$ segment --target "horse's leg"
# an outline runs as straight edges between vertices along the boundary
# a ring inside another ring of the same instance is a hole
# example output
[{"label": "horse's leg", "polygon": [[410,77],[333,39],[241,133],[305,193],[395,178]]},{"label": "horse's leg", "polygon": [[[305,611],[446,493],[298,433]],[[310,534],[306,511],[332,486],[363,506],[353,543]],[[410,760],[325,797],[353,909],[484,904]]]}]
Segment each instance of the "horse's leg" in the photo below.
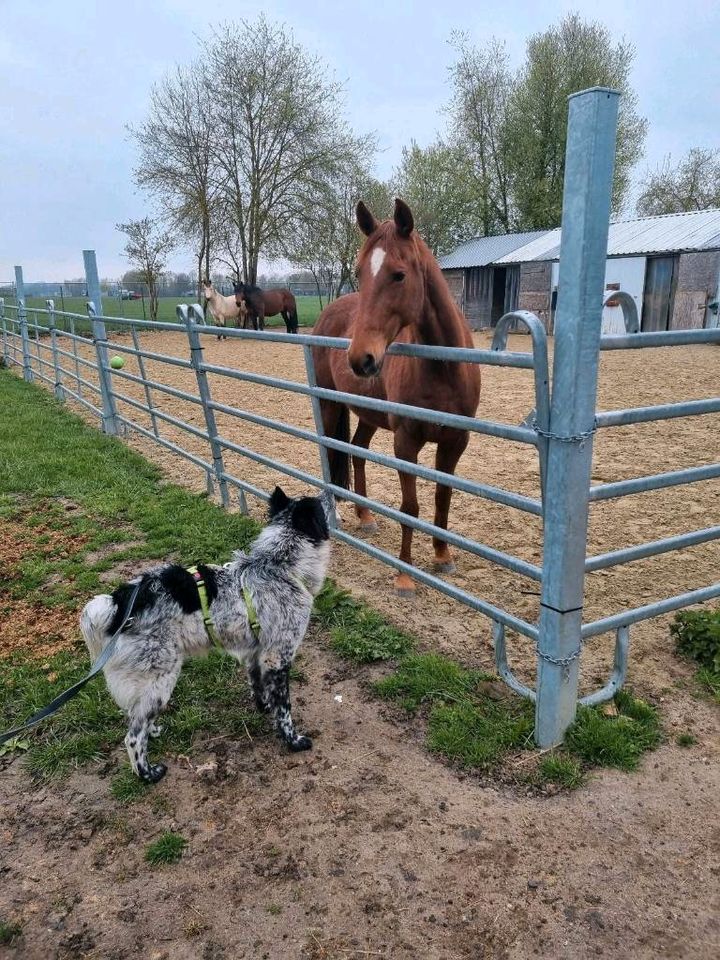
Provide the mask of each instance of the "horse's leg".
[{"label": "horse's leg", "polygon": [[265,319],[264,308],[257,311],[257,319],[259,327],[261,331],[265,329]]},{"label": "horse's leg", "polygon": [[[366,461],[364,457],[354,455],[352,459],[355,491],[358,495],[366,496]],[[367,449],[378,428],[371,424],[360,421],[352,439],[352,444]],[[377,531],[377,524],[370,510],[356,504],[355,511],[360,523],[361,530],[366,533],[372,533]]]},{"label": "horse's leg", "polygon": [[[416,435],[409,433],[401,427],[394,434],[394,449],[396,457],[400,458],[412,463],[417,463],[418,454],[425,442]],[[399,476],[402,493],[401,511],[413,517],[419,517],[419,506],[417,498],[417,478],[413,475],[399,471]],[[400,572],[395,579],[395,587],[398,596],[409,597],[415,596],[416,585],[411,575]],[[400,559],[408,564],[412,564],[412,546],[413,528],[402,524],[402,537]]]},{"label": "horse's leg", "polygon": [[[448,431],[450,437],[438,443],[436,457],[436,469],[447,473],[454,474],[457,465],[468,444],[470,434],[466,431]],[[452,493],[452,488],[438,483],[436,487],[435,502],[435,525],[443,529],[447,529],[449,511]],[[434,554],[434,567],[437,572],[450,573],[454,572],[455,566],[448,544],[444,541],[434,536],[433,540]]]}]

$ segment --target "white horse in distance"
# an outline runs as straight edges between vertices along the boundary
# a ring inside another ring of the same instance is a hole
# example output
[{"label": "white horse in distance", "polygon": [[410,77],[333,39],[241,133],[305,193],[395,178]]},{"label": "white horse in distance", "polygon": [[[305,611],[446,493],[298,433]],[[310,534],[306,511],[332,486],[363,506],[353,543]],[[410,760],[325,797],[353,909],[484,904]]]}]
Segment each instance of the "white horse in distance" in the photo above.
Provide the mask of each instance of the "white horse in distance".
[{"label": "white horse in distance", "polygon": [[[247,319],[247,309],[244,302],[238,305],[235,296],[224,296],[215,290],[210,281],[206,279],[203,283],[203,293],[206,301],[206,305],[210,312],[214,321],[214,325],[225,327],[232,320],[238,321],[235,325],[244,329]],[[218,340],[223,339],[223,335],[218,335]]]}]

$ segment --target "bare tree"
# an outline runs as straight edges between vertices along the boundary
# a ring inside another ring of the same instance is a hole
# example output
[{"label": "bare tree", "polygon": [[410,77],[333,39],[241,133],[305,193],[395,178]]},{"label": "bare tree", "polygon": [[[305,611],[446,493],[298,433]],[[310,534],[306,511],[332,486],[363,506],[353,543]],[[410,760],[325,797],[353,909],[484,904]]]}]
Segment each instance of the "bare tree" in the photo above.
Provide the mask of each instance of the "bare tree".
[{"label": "bare tree", "polygon": [[362,236],[357,229],[355,210],[358,200],[362,199],[381,217],[389,215],[391,203],[388,187],[371,176],[368,169],[370,152],[359,143],[357,158],[348,163],[343,170],[319,190],[313,202],[299,220],[296,228],[283,244],[283,254],[296,265],[309,271],[314,279],[322,307],[324,290],[329,301],[340,295],[343,290],[356,289],[354,267]]},{"label": "bare tree", "polygon": [[641,216],[659,215],[720,207],[720,150],[693,148],[676,166],[672,166],[670,156],[656,170],[647,172],[641,184],[642,190],[637,202],[637,213]]},{"label": "bare tree", "polygon": [[205,70],[200,60],[186,67],[179,66],[151,91],[149,112],[146,120],[137,128],[129,129],[140,150],[140,157],[135,172],[135,181],[156,199],[163,212],[163,218],[195,248],[198,284],[210,273],[212,244],[212,212],[218,189],[214,169],[212,149],[212,121]]},{"label": "bare tree", "polygon": [[223,25],[206,45],[205,56],[208,72],[208,91],[213,107],[213,128],[216,133],[215,158],[220,171],[224,208],[231,214],[239,241],[239,255],[243,276],[248,282],[256,282],[259,254],[280,252],[287,237],[303,219],[322,186],[346,162],[348,150],[358,141],[351,137],[342,116],[341,86],[329,77],[322,63],[303,49],[283,26],[269,23],[262,15],[255,21]]},{"label": "bare tree", "polygon": [[172,231],[161,229],[156,222],[147,217],[139,220],[116,224],[116,228],[127,236],[127,241],[124,250],[126,258],[138,272],[142,282],[148,285],[150,316],[152,320],[156,320],[158,311],[158,286],[165,268],[167,256],[176,244]]}]

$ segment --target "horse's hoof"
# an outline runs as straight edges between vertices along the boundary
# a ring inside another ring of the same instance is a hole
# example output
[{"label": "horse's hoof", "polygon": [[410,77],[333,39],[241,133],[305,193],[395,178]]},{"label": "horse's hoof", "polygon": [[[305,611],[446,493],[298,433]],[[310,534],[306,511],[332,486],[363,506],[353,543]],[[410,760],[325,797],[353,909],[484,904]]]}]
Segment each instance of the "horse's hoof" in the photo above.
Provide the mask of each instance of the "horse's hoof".
[{"label": "horse's hoof", "polygon": [[377,533],[378,529],[378,524],[374,521],[369,521],[371,522],[362,523],[359,528],[361,533],[368,534],[372,534]]},{"label": "horse's hoof", "polygon": [[414,599],[416,595],[416,592],[414,588],[410,588],[396,587],[395,592],[396,596],[400,598],[407,599]]},{"label": "horse's hoof", "polygon": [[434,572],[438,573],[451,574],[457,572],[457,567],[454,561],[448,561],[446,562],[435,562],[433,565]]}]

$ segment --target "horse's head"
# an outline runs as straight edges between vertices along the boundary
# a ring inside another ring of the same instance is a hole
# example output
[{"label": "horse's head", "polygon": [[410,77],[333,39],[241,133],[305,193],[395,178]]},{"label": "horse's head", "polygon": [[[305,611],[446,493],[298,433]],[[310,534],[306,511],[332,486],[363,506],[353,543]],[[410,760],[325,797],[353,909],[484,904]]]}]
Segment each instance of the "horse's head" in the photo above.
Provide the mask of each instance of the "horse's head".
[{"label": "horse's head", "polygon": [[349,364],[357,376],[372,377],[380,372],[387,348],[398,336],[402,329],[416,322],[421,314],[425,295],[425,277],[421,248],[414,230],[414,222],[411,210],[402,200],[396,199],[393,219],[379,223],[361,200],[358,204],[356,213],[358,226],[367,238],[358,255],[356,271],[359,285],[359,304],[352,332],[352,339],[348,352]]},{"label": "horse's head", "polygon": [[236,304],[239,307],[245,305],[246,290],[245,285],[241,280],[240,282],[234,283],[234,292]]},{"label": "horse's head", "polygon": [[206,301],[212,298],[215,292],[213,287],[209,279],[205,278],[202,282],[203,295],[204,295]]}]

